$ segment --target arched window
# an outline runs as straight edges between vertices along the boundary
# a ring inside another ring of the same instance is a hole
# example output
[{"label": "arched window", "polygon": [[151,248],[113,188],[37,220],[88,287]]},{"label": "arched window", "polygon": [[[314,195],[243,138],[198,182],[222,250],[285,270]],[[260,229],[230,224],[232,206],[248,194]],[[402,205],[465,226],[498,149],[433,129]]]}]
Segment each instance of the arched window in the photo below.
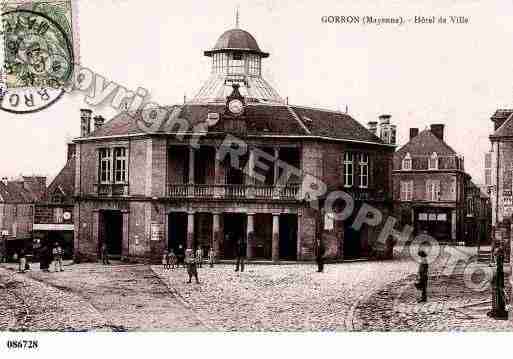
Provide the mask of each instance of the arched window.
[{"label": "arched window", "polygon": [[408,152],[404,158],[403,157],[402,165],[402,169],[405,170],[411,170],[412,168],[412,161],[411,156]]},{"label": "arched window", "polygon": [[433,152],[429,159],[428,168],[430,170],[437,170],[438,168],[438,157],[436,152]]}]

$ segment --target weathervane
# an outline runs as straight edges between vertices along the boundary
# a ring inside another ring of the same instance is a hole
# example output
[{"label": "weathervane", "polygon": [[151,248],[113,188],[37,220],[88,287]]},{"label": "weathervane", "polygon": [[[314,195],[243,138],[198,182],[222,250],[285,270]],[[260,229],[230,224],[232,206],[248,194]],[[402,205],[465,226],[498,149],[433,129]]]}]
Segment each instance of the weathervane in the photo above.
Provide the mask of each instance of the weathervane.
[{"label": "weathervane", "polygon": [[238,29],[240,24],[240,20],[239,16],[240,18],[239,11],[239,5],[237,5],[236,12],[236,23],[235,28],[237,28]]}]

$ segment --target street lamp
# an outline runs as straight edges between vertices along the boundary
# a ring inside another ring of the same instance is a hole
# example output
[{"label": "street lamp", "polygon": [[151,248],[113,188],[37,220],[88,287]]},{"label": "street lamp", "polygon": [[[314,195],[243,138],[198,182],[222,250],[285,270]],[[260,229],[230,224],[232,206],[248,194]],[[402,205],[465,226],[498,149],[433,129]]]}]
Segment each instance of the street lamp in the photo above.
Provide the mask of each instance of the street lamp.
[{"label": "street lamp", "polygon": [[1,262],[7,262],[7,238],[9,235],[9,231],[7,230],[2,230],[1,233],[2,240],[3,246],[2,255]]}]

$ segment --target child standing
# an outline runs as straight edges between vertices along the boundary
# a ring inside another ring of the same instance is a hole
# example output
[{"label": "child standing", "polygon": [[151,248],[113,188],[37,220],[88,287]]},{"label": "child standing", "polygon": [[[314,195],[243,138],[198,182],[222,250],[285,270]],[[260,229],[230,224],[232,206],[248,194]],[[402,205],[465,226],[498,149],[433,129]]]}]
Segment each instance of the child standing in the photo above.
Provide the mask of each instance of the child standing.
[{"label": "child standing", "polygon": [[65,271],[63,269],[63,264],[62,260],[63,252],[62,247],[57,243],[55,243],[55,246],[52,252],[54,261],[54,266],[55,272],[60,271],[61,272]]},{"label": "child standing", "polygon": [[203,256],[203,252],[201,248],[202,247],[198,247],[196,251],[196,256],[197,264],[199,264],[199,267],[202,268]]},{"label": "child standing", "polygon": [[168,268],[170,268],[174,270],[175,266],[176,264],[177,266],[177,258],[173,250],[171,249],[168,254]]},{"label": "child standing", "polygon": [[168,254],[166,253],[165,252],[162,256],[162,264],[165,270],[168,270],[169,268],[168,258]]},{"label": "child standing", "polygon": [[213,248],[214,247],[211,247],[208,254],[208,259],[210,267],[211,268],[213,268],[215,260],[215,252]]}]

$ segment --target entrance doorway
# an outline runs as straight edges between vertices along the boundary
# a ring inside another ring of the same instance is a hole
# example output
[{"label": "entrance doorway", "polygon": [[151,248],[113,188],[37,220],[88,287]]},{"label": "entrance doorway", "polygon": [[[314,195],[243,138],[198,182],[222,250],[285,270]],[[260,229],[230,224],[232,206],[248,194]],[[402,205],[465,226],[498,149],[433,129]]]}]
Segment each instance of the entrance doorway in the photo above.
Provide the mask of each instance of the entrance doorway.
[{"label": "entrance doorway", "polygon": [[186,248],[187,234],[188,214],[184,212],[174,212],[169,214],[168,223],[168,250],[173,250],[176,254],[179,246],[181,244],[184,252]]},{"label": "entrance doorway", "polygon": [[355,209],[350,217],[343,222],[344,232],[343,245],[343,249],[344,259],[356,259],[362,257],[362,231],[355,230],[352,226],[355,220],[357,213],[359,213],[359,206],[355,205]]},{"label": "entrance doorway", "polygon": [[291,260],[295,261],[297,258],[297,234],[298,222],[297,215],[289,214],[280,215],[279,224],[279,255],[281,260]]},{"label": "entrance doorway", "polygon": [[102,243],[105,243],[107,247],[107,251],[110,256],[121,256],[122,252],[123,226],[123,216],[121,211],[115,210],[100,211],[101,230],[100,235],[100,248]]},{"label": "entrance doorway", "polygon": [[235,213],[226,213],[223,215],[224,231],[224,237],[222,243],[222,248],[221,250],[223,259],[234,259],[236,255],[236,248],[237,240],[240,239],[246,241],[247,218],[245,214]]}]

